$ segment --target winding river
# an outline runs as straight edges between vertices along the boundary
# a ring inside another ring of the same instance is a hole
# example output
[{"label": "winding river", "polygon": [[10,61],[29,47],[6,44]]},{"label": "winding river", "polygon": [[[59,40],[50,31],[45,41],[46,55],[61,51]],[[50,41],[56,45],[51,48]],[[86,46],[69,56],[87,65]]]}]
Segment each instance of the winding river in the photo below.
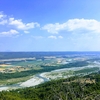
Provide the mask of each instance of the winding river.
[{"label": "winding river", "polygon": [[[45,71],[44,73],[37,74],[35,75],[30,79],[24,82],[21,82],[16,84],[10,85],[4,85],[0,86],[0,91],[6,90],[10,90],[15,89],[28,87],[33,86],[35,86],[48,81],[51,80],[46,77],[46,74],[47,76],[49,72],[47,72],[47,75]],[[83,66],[85,67],[81,67],[75,68],[77,67],[69,68],[60,69],[52,71],[50,72],[59,72],[64,71],[67,70],[65,71],[71,70],[75,71],[76,70],[80,70],[86,68],[86,67],[91,68],[94,66]],[[96,65],[95,67],[97,67]]]}]

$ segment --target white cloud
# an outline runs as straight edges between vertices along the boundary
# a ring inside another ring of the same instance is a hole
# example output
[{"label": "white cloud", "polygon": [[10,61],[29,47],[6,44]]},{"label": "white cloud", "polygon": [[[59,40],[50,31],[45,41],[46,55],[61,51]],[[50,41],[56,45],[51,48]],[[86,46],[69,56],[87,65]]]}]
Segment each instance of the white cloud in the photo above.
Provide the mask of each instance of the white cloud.
[{"label": "white cloud", "polygon": [[1,31],[0,35],[7,36],[17,35],[19,32],[15,30],[11,29],[10,31],[2,32]]},{"label": "white cloud", "polygon": [[52,24],[48,24],[42,27],[43,30],[46,30],[50,33],[55,33],[55,34],[59,33],[59,32],[64,30],[68,31],[83,30],[87,30],[93,32],[100,33],[100,22],[96,20],[92,19],[71,19],[66,22],[61,24],[59,23]]},{"label": "white cloud", "polygon": [[18,19],[12,18],[10,16],[10,18],[6,15],[2,13],[4,12],[0,12],[0,24],[3,25],[8,24],[6,25],[14,26],[13,29],[14,27],[21,30],[24,30],[25,33],[29,33],[28,32],[27,30],[32,29],[36,27],[40,27],[40,24],[36,22],[34,22],[26,23],[22,22],[22,19]]},{"label": "white cloud", "polygon": [[73,31],[79,29],[85,29],[90,31],[97,32],[97,33],[100,32],[100,22],[96,20],[92,19],[71,19],[73,20],[69,20],[67,23],[67,26],[69,31]]},{"label": "white cloud", "polygon": [[66,24],[62,24],[57,23],[53,24],[48,24],[41,28],[44,30],[46,30],[51,33],[56,33],[57,34],[59,30],[63,30],[64,28],[65,26],[66,28]]},{"label": "white cloud", "polygon": [[3,18],[3,14],[0,13],[0,19]]},{"label": "white cloud", "polygon": [[[11,37],[17,37],[23,35],[21,34],[17,34],[20,33],[16,30],[21,30],[25,33],[27,33],[25,34],[29,33],[29,30],[35,28],[36,27],[40,27],[40,24],[36,22],[25,23],[21,20],[23,19],[16,19],[13,17],[9,17],[11,16],[6,15],[2,12],[0,12],[0,25],[4,25],[2,26],[4,30],[4,27],[6,29],[7,28],[8,29],[9,27],[9,31],[0,32],[0,37],[6,37],[4,36]],[[42,38],[40,37],[39,37],[37,38]]]},{"label": "white cloud", "polygon": [[26,34],[31,32],[27,31],[24,31],[25,34],[26,32]]},{"label": "white cloud", "polygon": [[55,39],[62,39],[64,37],[62,36],[56,36],[50,35],[52,36],[48,36],[48,38]]},{"label": "white cloud", "polygon": [[18,29],[23,30],[27,30],[37,27],[41,26],[36,22],[26,23],[23,23],[21,19],[16,20],[13,18],[9,18],[9,25],[13,25],[14,26]]},{"label": "white cloud", "polygon": [[6,17],[5,13],[4,15],[3,12],[0,12],[0,19],[2,19]]},{"label": "white cloud", "polygon": [[2,25],[5,25],[7,22],[7,20],[4,20],[0,21],[1,26]]},{"label": "white cloud", "polygon": [[6,17],[7,16],[2,13],[4,12],[0,12],[0,24],[3,25],[7,23],[7,19],[5,19]]},{"label": "white cloud", "polygon": [[62,36],[58,36],[58,38],[62,39],[63,37]]},{"label": "white cloud", "polygon": [[57,37],[52,35],[53,36],[49,36],[48,38],[55,39],[57,39]]}]

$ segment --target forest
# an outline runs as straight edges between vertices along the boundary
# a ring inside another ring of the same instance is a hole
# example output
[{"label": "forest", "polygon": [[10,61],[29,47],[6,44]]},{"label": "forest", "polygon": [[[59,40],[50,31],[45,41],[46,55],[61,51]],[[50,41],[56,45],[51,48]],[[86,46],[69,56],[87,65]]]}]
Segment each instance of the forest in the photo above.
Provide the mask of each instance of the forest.
[{"label": "forest", "polygon": [[100,100],[100,74],[99,72],[97,73],[92,73],[92,74],[81,77],[79,76],[69,77],[71,78],[57,80],[53,80],[49,82],[44,83],[34,87],[25,88],[21,89],[5,91],[0,92],[0,100]]}]

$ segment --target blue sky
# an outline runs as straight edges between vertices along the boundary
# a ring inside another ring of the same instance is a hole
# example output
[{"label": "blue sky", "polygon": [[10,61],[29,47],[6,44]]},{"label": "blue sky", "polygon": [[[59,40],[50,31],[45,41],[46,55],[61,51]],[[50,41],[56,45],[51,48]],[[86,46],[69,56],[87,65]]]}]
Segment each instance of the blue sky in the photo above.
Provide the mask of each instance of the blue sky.
[{"label": "blue sky", "polygon": [[100,51],[100,4],[100,0],[49,0],[0,0],[0,51]]}]

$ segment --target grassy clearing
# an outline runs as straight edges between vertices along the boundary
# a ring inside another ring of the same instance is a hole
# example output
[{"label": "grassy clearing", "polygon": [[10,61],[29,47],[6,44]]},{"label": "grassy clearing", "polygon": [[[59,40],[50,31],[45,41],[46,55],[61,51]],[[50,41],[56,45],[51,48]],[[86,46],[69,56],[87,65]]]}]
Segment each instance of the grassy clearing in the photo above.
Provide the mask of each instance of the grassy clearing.
[{"label": "grassy clearing", "polygon": [[75,71],[74,72],[75,74],[86,73],[97,71],[99,70],[99,67],[94,67],[90,68],[85,68],[81,70]]},{"label": "grassy clearing", "polygon": [[8,85],[15,84],[21,82],[23,82],[30,79],[32,76],[26,76],[28,77],[16,78],[10,79],[0,80],[0,85],[5,85],[3,84]]}]

